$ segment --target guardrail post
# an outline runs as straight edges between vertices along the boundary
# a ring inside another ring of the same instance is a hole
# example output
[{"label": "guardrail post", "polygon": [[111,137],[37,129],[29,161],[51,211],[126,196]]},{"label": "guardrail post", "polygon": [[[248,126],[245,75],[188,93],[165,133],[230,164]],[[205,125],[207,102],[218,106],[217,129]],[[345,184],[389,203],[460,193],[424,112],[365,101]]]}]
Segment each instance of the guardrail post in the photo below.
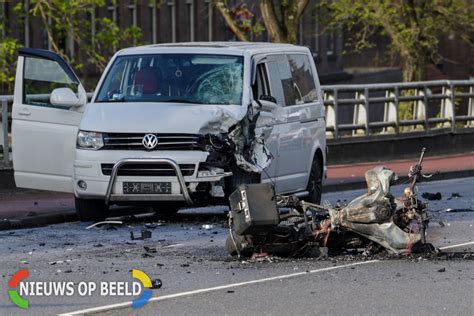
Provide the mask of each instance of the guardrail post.
[{"label": "guardrail post", "polygon": [[[470,95],[469,100],[468,107],[468,111],[467,115],[471,117],[473,117],[474,115],[474,97],[471,97]],[[473,120],[469,120],[467,121],[466,122],[466,126],[469,127],[474,127],[474,122]],[[474,94],[474,85],[471,85],[469,91],[470,94]]]},{"label": "guardrail post", "polygon": [[2,99],[2,126],[1,126],[3,137],[2,136],[3,144],[3,154],[4,166],[9,166],[10,162],[9,154],[8,127],[8,106],[7,99]]},{"label": "guardrail post", "polygon": [[[366,92],[362,93],[359,91],[357,91],[355,97],[357,103],[356,103],[354,107],[353,124],[356,125],[365,125],[365,134],[368,135],[368,112],[366,106],[368,101],[366,97],[365,93]],[[353,136],[362,134],[361,130],[356,128],[353,132]],[[363,90],[367,92],[367,89]],[[359,101],[363,99],[363,102]]]},{"label": "guardrail post", "polygon": [[[416,96],[424,97],[422,98],[424,99],[417,100],[414,102],[413,115],[414,120],[424,120],[424,128],[427,132],[428,128],[428,125],[426,111],[426,100],[427,102],[426,93],[426,87],[422,90],[417,88],[416,91]],[[418,124],[416,124],[413,126],[416,131]]]},{"label": "guardrail post", "polygon": [[384,105],[384,122],[391,122],[395,123],[396,127],[394,128],[391,126],[385,127],[383,130],[384,133],[392,133],[394,132],[398,134],[398,109],[397,111],[398,95],[397,97],[398,90],[399,89],[395,88],[395,91],[385,90],[385,97],[393,99],[393,101],[386,101]]},{"label": "guardrail post", "polygon": [[332,134],[333,138],[336,138],[336,125],[337,127],[335,104],[335,93],[333,89],[332,93],[324,91],[324,100],[329,101],[326,107],[326,127],[332,128],[332,131],[326,133],[327,137],[330,132]]},{"label": "guardrail post", "polygon": [[449,119],[451,121],[443,123],[443,127],[448,127],[448,123],[449,124],[453,132],[455,130],[455,126],[454,103],[454,89],[452,84],[448,85],[450,86],[443,86],[442,90],[442,94],[446,96],[442,99],[440,112],[441,118]]}]

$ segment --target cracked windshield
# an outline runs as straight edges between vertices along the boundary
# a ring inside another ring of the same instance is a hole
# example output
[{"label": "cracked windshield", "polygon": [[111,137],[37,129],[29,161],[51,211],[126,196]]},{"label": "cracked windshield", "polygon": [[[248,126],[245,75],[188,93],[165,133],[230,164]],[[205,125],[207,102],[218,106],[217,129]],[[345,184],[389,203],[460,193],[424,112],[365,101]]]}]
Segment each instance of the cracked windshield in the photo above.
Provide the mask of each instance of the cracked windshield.
[{"label": "cracked windshield", "polygon": [[161,54],[159,55],[123,56],[117,58],[107,75],[96,102],[172,102],[198,104],[228,104],[241,105],[243,86],[243,56],[233,56],[198,54]]}]

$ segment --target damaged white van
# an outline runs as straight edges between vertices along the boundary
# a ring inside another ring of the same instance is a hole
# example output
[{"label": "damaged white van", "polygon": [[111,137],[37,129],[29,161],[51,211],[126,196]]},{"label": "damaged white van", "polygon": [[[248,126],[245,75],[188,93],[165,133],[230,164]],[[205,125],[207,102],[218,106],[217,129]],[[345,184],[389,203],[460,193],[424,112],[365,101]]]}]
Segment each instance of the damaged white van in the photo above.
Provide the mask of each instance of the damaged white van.
[{"label": "damaged white van", "polygon": [[115,204],[141,204],[151,206],[159,212],[171,212],[183,205],[205,205],[225,202],[228,196],[240,183],[273,182],[278,193],[295,193],[315,203],[320,202],[326,160],[325,113],[316,69],[309,49],[300,46],[266,43],[212,42],[151,45],[125,49],[116,53],[105,70],[90,101],[83,87],[71,67],[58,55],[49,51],[26,48],[20,49],[16,75],[13,110],[13,156],[16,185],[21,187],[74,193],[78,216],[82,220],[97,220],[106,216],[109,206]]}]

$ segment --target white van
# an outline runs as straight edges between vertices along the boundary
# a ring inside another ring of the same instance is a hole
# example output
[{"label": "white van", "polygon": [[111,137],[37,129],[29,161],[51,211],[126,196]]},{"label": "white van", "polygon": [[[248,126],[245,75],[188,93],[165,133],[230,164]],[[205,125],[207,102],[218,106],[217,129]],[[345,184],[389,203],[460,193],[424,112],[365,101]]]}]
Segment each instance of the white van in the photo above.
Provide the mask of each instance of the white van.
[{"label": "white van", "polygon": [[296,193],[312,202],[319,203],[326,162],[325,113],[317,72],[310,51],[304,47],[282,44],[229,42],[196,42],[145,46],[125,49],[115,54],[105,70],[89,103],[86,92],[71,67],[58,55],[49,51],[26,48],[20,49],[16,77],[13,110],[13,157],[16,186],[21,187],[74,193],[78,215],[81,220],[92,220],[106,217],[109,204],[149,204],[160,212],[175,211],[179,205],[200,205],[223,202],[240,183],[259,182],[273,182],[278,193]]}]

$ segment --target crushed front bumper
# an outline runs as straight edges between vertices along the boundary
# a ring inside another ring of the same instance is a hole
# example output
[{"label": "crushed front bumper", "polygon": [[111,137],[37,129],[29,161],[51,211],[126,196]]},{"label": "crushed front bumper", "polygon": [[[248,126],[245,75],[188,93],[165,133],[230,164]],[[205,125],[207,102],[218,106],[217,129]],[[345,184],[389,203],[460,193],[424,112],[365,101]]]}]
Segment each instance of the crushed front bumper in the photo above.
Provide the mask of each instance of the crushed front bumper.
[{"label": "crushed front bumper", "polygon": [[[209,153],[200,151],[162,151],[156,152],[106,151],[95,151],[77,150],[74,166],[74,187],[76,197],[83,198],[104,199],[106,203],[135,201],[140,202],[167,201],[182,201],[189,205],[194,204],[191,195],[196,193],[197,184],[204,183],[217,184],[225,177],[232,175],[232,172],[202,172],[199,168],[200,164],[206,162]],[[123,194],[123,182],[171,182],[171,194]],[[161,175],[153,174],[127,173],[128,166],[139,167],[143,164],[143,169],[132,171],[142,171],[156,164],[166,165],[167,172]],[[183,169],[183,165],[188,166],[193,165],[192,169]],[[85,188],[78,185],[82,181],[86,183]]]}]

